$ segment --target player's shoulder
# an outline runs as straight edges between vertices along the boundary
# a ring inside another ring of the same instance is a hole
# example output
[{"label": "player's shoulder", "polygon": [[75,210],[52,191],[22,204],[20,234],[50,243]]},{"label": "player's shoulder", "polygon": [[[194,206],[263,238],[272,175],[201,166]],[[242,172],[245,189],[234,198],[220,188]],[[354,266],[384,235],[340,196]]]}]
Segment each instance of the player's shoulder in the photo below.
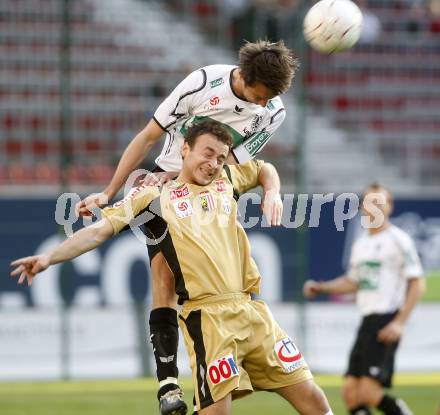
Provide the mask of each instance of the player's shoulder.
[{"label": "player's shoulder", "polygon": [[413,244],[413,240],[409,234],[407,232],[400,228],[395,225],[390,225],[387,230],[389,235],[392,239],[406,247],[411,245]]},{"label": "player's shoulder", "polygon": [[217,65],[212,65],[206,66],[200,69],[206,74],[207,83],[206,84],[207,88],[213,89],[229,83],[229,79],[232,71],[237,67],[233,65],[215,64]]},{"label": "player's shoulder", "polygon": [[281,98],[277,96],[268,101],[267,105],[266,105],[265,109],[267,112],[267,114],[270,119],[270,124],[277,122],[281,123],[284,119],[286,115],[286,113],[284,105]]}]

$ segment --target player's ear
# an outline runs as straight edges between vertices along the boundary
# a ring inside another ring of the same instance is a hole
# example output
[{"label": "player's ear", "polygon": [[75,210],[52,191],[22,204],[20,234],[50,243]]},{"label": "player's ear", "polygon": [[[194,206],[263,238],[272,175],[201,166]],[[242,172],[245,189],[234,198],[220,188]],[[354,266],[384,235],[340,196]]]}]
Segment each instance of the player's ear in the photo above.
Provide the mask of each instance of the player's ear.
[{"label": "player's ear", "polygon": [[182,147],[181,152],[182,158],[184,159],[190,150],[190,148],[188,142],[185,141]]}]

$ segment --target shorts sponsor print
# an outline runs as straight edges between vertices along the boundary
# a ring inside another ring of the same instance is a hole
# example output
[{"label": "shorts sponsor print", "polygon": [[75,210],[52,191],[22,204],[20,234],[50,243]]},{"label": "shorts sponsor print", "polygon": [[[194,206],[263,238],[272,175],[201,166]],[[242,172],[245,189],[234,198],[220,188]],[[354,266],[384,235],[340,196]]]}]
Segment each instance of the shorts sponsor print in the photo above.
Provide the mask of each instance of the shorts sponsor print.
[{"label": "shorts sponsor print", "polygon": [[[195,398],[197,410],[203,409],[223,398],[231,392],[233,400],[255,390],[271,390],[312,379],[311,373],[302,355],[291,339],[278,325],[267,307],[263,302],[250,300],[249,294],[231,294],[216,296],[221,299],[215,303],[201,304],[197,301],[184,303],[179,319],[191,363],[195,388]],[[187,307],[187,303],[198,303]]]}]

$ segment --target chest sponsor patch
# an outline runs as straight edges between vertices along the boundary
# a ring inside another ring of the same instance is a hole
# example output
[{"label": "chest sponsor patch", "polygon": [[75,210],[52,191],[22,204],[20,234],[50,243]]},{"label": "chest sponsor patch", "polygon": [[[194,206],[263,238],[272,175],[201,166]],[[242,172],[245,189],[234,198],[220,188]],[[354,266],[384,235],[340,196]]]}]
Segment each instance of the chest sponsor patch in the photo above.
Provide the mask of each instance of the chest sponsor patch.
[{"label": "chest sponsor patch", "polygon": [[231,213],[232,209],[232,205],[230,197],[228,197],[228,195],[224,193],[223,192],[220,196],[221,200],[222,208],[224,212],[225,213],[229,215]]},{"label": "chest sponsor patch", "polygon": [[277,358],[284,368],[285,371],[289,373],[292,372],[305,364],[305,362],[299,350],[289,337],[286,337],[276,343],[274,348]]},{"label": "chest sponsor patch", "polygon": [[177,199],[186,198],[189,196],[189,190],[187,186],[184,186],[184,187],[177,189],[170,190],[170,200],[173,201]]},{"label": "chest sponsor patch", "polygon": [[190,199],[188,197],[187,199],[177,200],[173,203],[173,204],[177,217],[181,218],[185,218],[191,216],[193,212],[193,210]]},{"label": "chest sponsor patch", "polygon": [[199,197],[200,204],[202,208],[202,210],[207,211],[212,211],[215,207],[215,205],[213,197],[209,191],[204,191],[206,192],[201,192],[198,197]]},{"label": "chest sponsor patch", "polygon": [[222,179],[220,179],[215,181],[216,191],[220,193],[223,193],[227,191],[226,185],[224,180]]},{"label": "chest sponsor patch", "polygon": [[232,354],[228,354],[228,355],[222,358],[218,359],[211,363],[208,367],[208,375],[210,380],[213,385],[215,385],[239,375],[239,371]]}]

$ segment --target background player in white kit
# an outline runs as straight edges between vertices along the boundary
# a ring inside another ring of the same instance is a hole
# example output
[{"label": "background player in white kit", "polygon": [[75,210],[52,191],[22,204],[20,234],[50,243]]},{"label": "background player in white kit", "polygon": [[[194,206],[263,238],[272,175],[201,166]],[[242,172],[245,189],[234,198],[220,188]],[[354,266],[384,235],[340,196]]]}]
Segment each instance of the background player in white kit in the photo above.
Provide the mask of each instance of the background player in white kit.
[{"label": "background player in white kit", "polygon": [[[181,150],[186,132],[191,125],[210,119],[220,122],[233,137],[233,147],[227,163],[243,163],[249,161],[262,149],[285,118],[285,110],[279,95],[288,90],[299,63],[283,42],[258,41],[254,43],[246,43],[239,51],[239,66],[229,65],[212,65],[197,70],[188,75],[160,105],[149,123],[132,141],[124,152],[110,184],[102,193],[91,195],[76,205],[78,215],[90,215],[91,208],[105,205],[115,196],[130,174],[142,161],[156,142],[166,133],[166,140],[160,155],[156,160],[157,167],[143,182],[148,185],[160,185],[177,176],[182,166]],[[176,363],[178,340],[178,330],[174,279],[163,256],[155,245],[148,245],[152,279],[152,310],[150,314],[150,336],[154,352],[160,389],[158,393],[161,414],[185,414],[187,410],[177,383],[178,371]],[[270,225],[280,225],[282,206],[278,185],[278,192],[263,194],[262,209]],[[272,174],[278,179],[276,171],[272,167]]]},{"label": "background player in white kit", "polygon": [[353,245],[350,258],[349,271],[341,277],[325,282],[307,281],[304,286],[304,296],[311,298],[319,294],[340,294],[356,292],[356,301],[363,318],[356,340],[351,352],[343,389],[343,396],[350,414],[365,415],[371,414],[369,407],[374,407],[388,415],[413,414],[405,403],[386,394],[383,389],[390,387],[394,368],[395,353],[407,319],[423,293],[425,285],[421,264],[414,244],[409,235],[389,222],[389,217],[392,211],[393,203],[391,193],[381,185],[374,184],[365,190],[363,201],[363,212],[370,220],[372,225],[376,220],[378,226],[369,228]]}]

